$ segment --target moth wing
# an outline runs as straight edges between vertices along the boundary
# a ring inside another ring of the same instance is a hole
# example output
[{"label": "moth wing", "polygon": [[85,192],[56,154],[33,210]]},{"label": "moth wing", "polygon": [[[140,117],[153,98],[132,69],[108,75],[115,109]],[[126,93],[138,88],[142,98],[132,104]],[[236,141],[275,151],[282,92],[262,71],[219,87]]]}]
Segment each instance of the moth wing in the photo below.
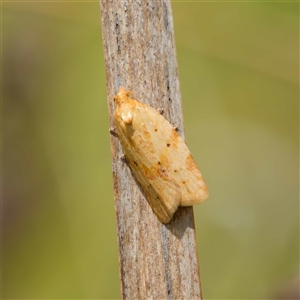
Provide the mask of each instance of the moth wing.
[{"label": "moth wing", "polygon": [[[175,186],[180,189],[180,206],[189,206],[200,203],[208,199],[209,193],[201,173],[197,167],[191,154],[186,144],[183,139],[169,122],[154,109],[148,105],[142,104],[138,108],[138,112],[134,116],[134,127],[139,130],[135,132],[135,138],[141,133],[139,141],[143,139],[146,144],[146,148],[152,151],[153,155],[151,159],[153,163],[152,168],[156,167],[154,174],[160,174],[157,183],[165,182],[167,191],[169,190],[167,182],[171,182],[173,187]],[[147,143],[147,136],[150,138],[149,143]],[[141,141],[139,145],[144,145]],[[165,180],[160,179],[165,178]]]},{"label": "moth wing", "polygon": [[188,206],[205,201],[208,197],[208,190],[200,172],[197,167],[183,139],[172,126],[163,116],[150,106],[142,103],[126,96],[119,104],[116,111],[115,116],[116,127],[122,147],[128,162],[136,178],[142,187],[148,201],[159,220],[164,223],[169,222],[179,205],[184,206]]},{"label": "moth wing", "polygon": [[181,196],[180,206],[189,206],[203,202],[208,199],[209,195],[208,190],[201,173],[197,167],[195,162],[190,152],[183,139],[179,136],[177,143],[177,148],[175,152],[174,150],[173,156],[177,156],[179,159],[174,161],[174,166],[177,170],[173,180],[180,186]]},{"label": "moth wing", "polygon": [[[209,193],[201,173],[197,167],[191,154],[186,144],[183,139],[174,128],[161,114],[151,107],[145,104],[140,103],[138,107],[138,113],[134,114],[135,139],[140,133],[139,144],[143,146],[142,139],[146,143],[147,153],[149,149],[153,153],[151,160],[153,162],[152,169],[156,168],[154,174],[158,174],[159,178],[157,184],[163,183],[166,187],[164,191],[170,191],[170,189],[175,187],[180,190],[180,206],[189,206],[200,203],[208,199]],[[172,183],[169,189],[167,182]],[[149,138],[149,143],[147,143],[147,135]]]},{"label": "moth wing", "polygon": [[150,179],[146,185],[143,184],[142,181],[140,183],[142,187],[145,194],[146,198],[152,209],[155,214],[161,223],[166,223],[170,222],[180,203],[181,196],[179,187],[173,182],[162,180],[157,178],[155,179]]},{"label": "moth wing", "polygon": [[[153,127],[157,123],[166,122],[172,127],[158,112],[149,106],[131,99],[130,104],[126,103],[118,107],[115,117],[116,128],[125,156],[134,175],[141,186],[148,202],[159,220],[163,223],[167,223],[171,220],[174,213],[180,204],[181,198],[180,188],[177,183],[164,172],[164,166],[159,161],[161,150],[161,142],[156,133],[157,127]],[[128,116],[130,116],[130,122],[128,122]]]},{"label": "moth wing", "polygon": [[[135,177],[141,186],[147,200],[160,222],[167,223],[171,220],[181,201],[181,192],[180,188],[176,182],[160,173],[160,170],[154,165],[148,167],[143,154],[130,144],[130,146],[126,148],[125,153],[126,159]],[[139,143],[140,147],[144,147],[142,139]]]}]

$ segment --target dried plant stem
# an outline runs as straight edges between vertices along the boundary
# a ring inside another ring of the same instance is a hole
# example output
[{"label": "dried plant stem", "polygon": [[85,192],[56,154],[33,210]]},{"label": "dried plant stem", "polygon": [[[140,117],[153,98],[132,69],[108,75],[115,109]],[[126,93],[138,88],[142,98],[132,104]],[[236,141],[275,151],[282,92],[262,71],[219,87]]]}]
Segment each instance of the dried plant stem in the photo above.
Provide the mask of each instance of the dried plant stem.
[{"label": "dried plant stem", "polygon": [[[135,181],[127,165],[121,161],[122,150],[116,136],[111,135],[111,143],[115,204],[118,234],[121,289],[122,298],[130,300],[137,299],[201,299],[201,291],[194,226],[193,211],[191,207],[179,208],[171,222],[166,225],[161,224],[157,219]],[[173,124],[177,126],[180,134],[184,137],[181,102],[171,6],[169,1],[162,1],[137,0],[133,1],[100,1],[101,11],[103,38],[107,79],[107,93],[111,128],[114,127],[113,118],[114,107],[113,98],[121,85],[133,92],[139,100],[148,104],[158,109],[163,108],[165,117]]]}]

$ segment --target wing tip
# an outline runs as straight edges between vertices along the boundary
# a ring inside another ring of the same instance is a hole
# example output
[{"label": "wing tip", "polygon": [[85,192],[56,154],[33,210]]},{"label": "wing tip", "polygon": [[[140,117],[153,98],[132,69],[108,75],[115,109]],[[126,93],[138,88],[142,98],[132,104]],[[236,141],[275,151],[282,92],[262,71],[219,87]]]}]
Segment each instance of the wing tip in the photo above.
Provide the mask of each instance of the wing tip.
[{"label": "wing tip", "polygon": [[186,199],[182,199],[180,203],[180,206],[191,206],[197,204],[199,204],[206,201],[209,197],[209,193],[207,189],[207,188],[203,189],[200,189],[195,197],[191,197]]}]

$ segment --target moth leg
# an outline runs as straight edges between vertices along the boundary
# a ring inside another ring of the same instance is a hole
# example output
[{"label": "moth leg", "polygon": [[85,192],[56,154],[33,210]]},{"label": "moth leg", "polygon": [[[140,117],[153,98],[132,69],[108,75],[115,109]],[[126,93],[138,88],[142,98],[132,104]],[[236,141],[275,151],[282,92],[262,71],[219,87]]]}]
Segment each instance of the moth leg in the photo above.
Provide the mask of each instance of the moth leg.
[{"label": "moth leg", "polygon": [[120,158],[123,163],[127,163],[127,160],[125,155],[123,153],[123,156],[122,154]]},{"label": "moth leg", "polygon": [[159,108],[158,111],[162,116],[164,113],[164,109],[163,108]]},{"label": "moth leg", "polygon": [[110,127],[109,130],[110,134],[116,137],[118,137],[118,135],[116,131],[116,128],[114,127]]}]

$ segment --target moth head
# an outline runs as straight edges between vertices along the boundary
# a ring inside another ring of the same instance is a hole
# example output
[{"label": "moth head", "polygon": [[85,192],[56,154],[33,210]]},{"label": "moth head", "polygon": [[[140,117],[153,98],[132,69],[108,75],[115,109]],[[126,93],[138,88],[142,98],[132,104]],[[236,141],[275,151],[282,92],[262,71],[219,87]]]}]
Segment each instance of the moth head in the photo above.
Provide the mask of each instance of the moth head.
[{"label": "moth head", "polygon": [[121,87],[118,93],[114,98],[115,106],[116,108],[115,113],[115,117],[126,126],[132,124],[134,113],[136,106],[136,101],[132,98],[134,98],[132,92],[126,90],[122,87]]},{"label": "moth head", "polygon": [[130,100],[134,100],[134,96],[132,92],[127,90],[123,87],[120,87],[119,91],[115,97],[114,98],[115,105],[122,105],[122,104],[130,102]]}]

